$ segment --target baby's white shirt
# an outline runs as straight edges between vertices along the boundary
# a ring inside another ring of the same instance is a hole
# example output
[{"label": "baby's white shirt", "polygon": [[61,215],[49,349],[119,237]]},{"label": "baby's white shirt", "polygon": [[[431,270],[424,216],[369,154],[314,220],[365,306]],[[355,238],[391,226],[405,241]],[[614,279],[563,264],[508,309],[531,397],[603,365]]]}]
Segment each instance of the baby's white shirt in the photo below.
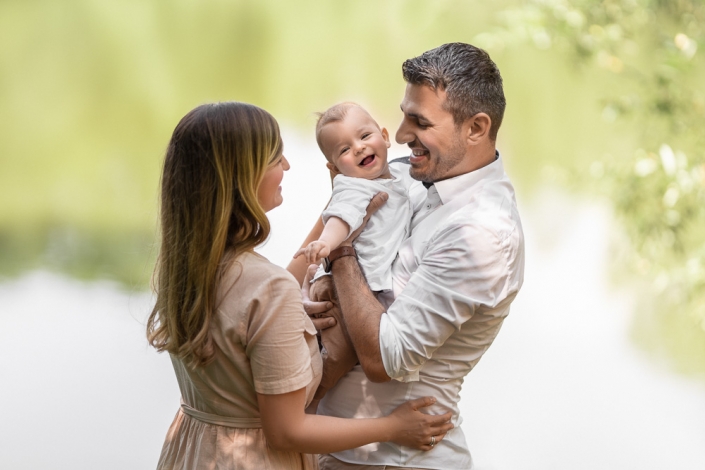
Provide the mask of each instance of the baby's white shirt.
[{"label": "baby's white shirt", "polygon": [[[386,192],[389,196],[387,202],[371,216],[364,230],[353,243],[361,268],[372,291],[383,291],[392,289],[391,267],[401,244],[409,235],[411,218],[413,211],[409,193],[410,185],[415,181],[409,176],[408,165],[389,165],[392,178],[370,180],[339,175],[334,178],[331,201],[321,215],[325,224],[331,216],[339,217],[350,226],[350,233],[359,228],[365,216],[367,207],[373,196],[379,192]],[[323,269],[319,268],[314,280],[324,274]]]}]

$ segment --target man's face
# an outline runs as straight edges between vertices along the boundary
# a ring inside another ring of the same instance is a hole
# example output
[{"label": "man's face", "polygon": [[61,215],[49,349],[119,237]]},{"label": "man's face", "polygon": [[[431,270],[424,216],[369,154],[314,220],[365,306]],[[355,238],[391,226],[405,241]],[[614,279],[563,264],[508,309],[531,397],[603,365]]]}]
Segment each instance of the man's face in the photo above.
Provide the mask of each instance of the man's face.
[{"label": "man's face", "polygon": [[410,175],[415,179],[429,183],[449,178],[466,172],[462,165],[467,162],[467,146],[464,139],[464,126],[457,127],[451,113],[442,108],[446,98],[446,91],[438,91],[423,85],[408,84],[401,106],[404,117],[395,137],[398,144],[407,144],[412,152],[410,159]]}]

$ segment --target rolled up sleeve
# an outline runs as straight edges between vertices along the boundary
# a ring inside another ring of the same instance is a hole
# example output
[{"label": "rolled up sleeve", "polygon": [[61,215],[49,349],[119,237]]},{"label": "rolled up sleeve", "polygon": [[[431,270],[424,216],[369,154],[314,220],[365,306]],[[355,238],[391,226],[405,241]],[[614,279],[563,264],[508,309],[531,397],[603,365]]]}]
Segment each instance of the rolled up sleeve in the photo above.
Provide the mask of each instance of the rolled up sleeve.
[{"label": "rolled up sleeve", "polygon": [[325,224],[330,217],[336,217],[344,221],[350,228],[348,236],[353,232],[359,228],[366,214],[366,208],[376,191],[369,185],[367,180],[337,175],[334,180],[334,189],[328,207],[322,212],[322,219]]},{"label": "rolled up sleeve", "polygon": [[419,370],[455,331],[459,330],[479,310],[491,310],[505,300],[510,293],[508,289],[511,257],[506,249],[506,241],[494,231],[480,224],[466,223],[451,223],[436,234],[428,244],[429,248],[424,254],[421,262],[402,291],[382,317],[380,325],[380,349],[385,370],[391,378],[402,381],[418,380]]}]

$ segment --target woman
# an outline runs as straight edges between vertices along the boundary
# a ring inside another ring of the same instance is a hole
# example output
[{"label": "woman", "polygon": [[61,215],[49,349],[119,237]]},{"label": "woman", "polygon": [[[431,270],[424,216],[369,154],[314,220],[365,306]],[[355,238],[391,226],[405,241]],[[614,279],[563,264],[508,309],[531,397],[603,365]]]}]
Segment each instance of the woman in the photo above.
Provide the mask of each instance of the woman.
[{"label": "woman", "polygon": [[427,451],[450,427],[450,415],[428,416],[417,409],[434,403],[432,398],[421,398],[402,405],[387,417],[368,420],[351,420],[304,414],[321,377],[321,363],[313,324],[304,312],[300,290],[292,275],[252,251],[269,237],[270,226],[265,213],[282,203],[280,182],[289,165],[282,153],[282,144],[277,123],[271,115],[255,106],[233,102],[198,106],[178,123],[167,149],[161,185],[161,218],[162,244],[156,268],[157,301],[146,326],[149,342],[159,351],[169,351],[182,395],[182,404],[168,432],[158,468],[279,469],[316,469],[315,454],[333,452],[374,442],[390,440]]}]

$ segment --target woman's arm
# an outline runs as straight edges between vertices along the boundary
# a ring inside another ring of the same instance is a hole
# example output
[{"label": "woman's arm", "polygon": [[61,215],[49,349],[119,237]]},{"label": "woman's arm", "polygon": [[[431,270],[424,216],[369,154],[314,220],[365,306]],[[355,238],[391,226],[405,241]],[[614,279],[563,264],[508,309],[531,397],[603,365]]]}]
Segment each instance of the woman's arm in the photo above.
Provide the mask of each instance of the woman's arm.
[{"label": "woman's arm", "polygon": [[304,410],[306,392],[303,388],[293,392],[275,395],[257,394],[263,430],[270,446],[281,451],[294,451],[306,453],[329,453],[357,447],[373,442],[393,441],[399,444],[423,450],[430,450],[431,437],[435,436],[435,443],[439,442],[453,425],[449,423],[451,413],[440,415],[428,415],[417,411],[423,407],[432,405],[436,399],[426,397],[407,402],[396,409],[389,415],[381,418],[365,419],[348,419],[306,414]]},{"label": "woman's arm", "polygon": [[[286,269],[293,275],[300,285],[302,285],[309,265],[307,262],[305,257],[301,257],[297,258],[294,258],[289,264]],[[317,221],[300,247],[305,248],[309,243],[318,239],[323,231],[324,225],[321,217],[318,217]]]},{"label": "woman's arm", "polygon": [[[292,260],[286,268],[295,278],[299,283],[299,285],[303,285],[304,280],[309,265],[306,260],[299,257]],[[313,241],[318,240],[323,230],[324,226],[322,219],[319,217],[314,226],[302,244],[300,248],[303,248]],[[333,180],[340,172],[336,166],[328,162],[326,165],[330,173],[331,187],[333,187]],[[326,208],[330,202],[330,199],[326,205]]]},{"label": "woman's arm", "polygon": [[[335,318],[329,317],[319,318],[319,316],[324,316],[334,305],[329,302],[317,302],[311,301],[308,294],[309,290],[309,282],[313,275],[306,276],[310,266],[303,257],[299,257],[292,260],[286,268],[295,278],[302,288],[303,304],[306,313],[308,314],[317,330],[325,329],[334,326],[336,322]],[[310,242],[319,238],[323,230],[324,225],[320,216],[316,223],[308,235],[302,247],[307,246]]]}]

